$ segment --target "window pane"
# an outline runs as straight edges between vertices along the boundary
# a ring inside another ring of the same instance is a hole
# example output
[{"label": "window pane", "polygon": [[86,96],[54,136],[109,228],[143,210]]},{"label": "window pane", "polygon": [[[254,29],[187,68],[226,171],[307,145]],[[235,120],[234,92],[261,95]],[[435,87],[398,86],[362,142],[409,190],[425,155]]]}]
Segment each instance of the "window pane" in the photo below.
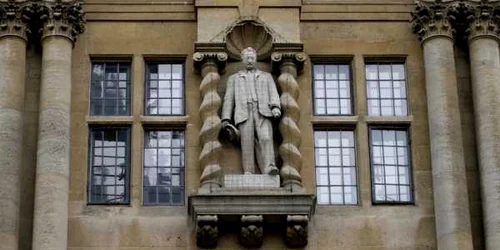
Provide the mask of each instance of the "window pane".
[{"label": "window pane", "polygon": [[351,97],[350,66],[347,64],[313,64],[314,76],[314,80],[313,82],[314,86],[313,97],[315,105],[314,108],[314,113],[317,115],[352,115],[351,102],[352,102]]},{"label": "window pane", "polygon": [[145,103],[147,115],[180,115],[184,114],[183,104],[184,92],[184,81],[183,64],[157,64],[151,63],[147,65],[148,73],[146,87],[147,87],[146,92],[147,93]]},{"label": "window pane", "polygon": [[411,174],[408,159],[409,149],[406,130],[376,129],[371,129],[371,155],[372,175],[374,195],[373,200],[379,202],[411,202]]},{"label": "window pane", "polygon": [[143,203],[146,205],[182,205],[184,200],[184,136],[183,131],[173,130],[145,130],[144,159],[144,175],[143,192],[149,190],[148,187],[154,186],[156,192],[148,191],[148,196],[143,196]]},{"label": "window pane", "polygon": [[107,115],[111,116],[122,115],[130,115],[129,88],[129,75],[130,65],[127,63],[93,63],[92,67],[90,95],[90,115]]},{"label": "window pane", "polygon": [[365,66],[366,80],[366,87],[368,110],[368,114],[372,116],[407,116],[408,114],[407,100],[405,76],[405,69],[403,64],[397,64],[385,63],[383,64],[369,64]]},{"label": "window pane", "polygon": [[128,128],[91,128],[90,131],[91,136],[90,149],[91,158],[89,174],[89,186],[90,194],[87,201],[91,204],[107,204],[118,203],[123,204],[128,203],[129,198],[127,189],[128,185],[129,151],[128,139],[130,133]]},{"label": "window pane", "polygon": [[322,130],[314,132],[315,146],[316,180],[319,204],[357,204],[357,190],[356,169],[354,139],[354,132],[347,130]]}]

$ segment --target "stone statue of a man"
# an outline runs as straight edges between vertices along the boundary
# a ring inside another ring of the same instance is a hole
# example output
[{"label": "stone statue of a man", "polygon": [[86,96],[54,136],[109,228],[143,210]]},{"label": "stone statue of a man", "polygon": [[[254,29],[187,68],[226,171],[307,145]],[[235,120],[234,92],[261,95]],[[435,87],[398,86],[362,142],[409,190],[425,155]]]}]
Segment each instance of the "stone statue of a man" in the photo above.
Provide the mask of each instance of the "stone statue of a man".
[{"label": "stone statue of a man", "polygon": [[243,69],[229,77],[226,89],[222,111],[222,129],[230,129],[232,126],[230,122],[234,117],[234,124],[239,129],[241,144],[243,169],[245,174],[254,174],[256,170],[256,157],[261,174],[277,175],[279,172],[276,166],[275,161],[273,138],[272,118],[279,118],[281,114],[279,95],[274,81],[271,74],[256,69],[256,60],[257,54],[255,49],[249,47],[243,50],[241,54],[242,59]]}]

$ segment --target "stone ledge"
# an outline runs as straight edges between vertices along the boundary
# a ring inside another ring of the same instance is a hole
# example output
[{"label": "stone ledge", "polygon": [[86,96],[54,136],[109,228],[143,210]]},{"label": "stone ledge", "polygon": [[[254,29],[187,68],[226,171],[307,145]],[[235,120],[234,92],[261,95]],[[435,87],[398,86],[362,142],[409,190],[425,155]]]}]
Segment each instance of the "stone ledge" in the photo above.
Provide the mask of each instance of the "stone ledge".
[{"label": "stone ledge", "polygon": [[257,214],[266,215],[306,215],[311,217],[314,213],[316,202],[315,196],[311,194],[302,194],[292,193],[286,190],[280,189],[265,189],[242,192],[241,190],[234,192],[222,189],[218,192],[214,192],[206,194],[193,194],[188,197],[188,212],[194,220],[200,215],[253,215]]}]

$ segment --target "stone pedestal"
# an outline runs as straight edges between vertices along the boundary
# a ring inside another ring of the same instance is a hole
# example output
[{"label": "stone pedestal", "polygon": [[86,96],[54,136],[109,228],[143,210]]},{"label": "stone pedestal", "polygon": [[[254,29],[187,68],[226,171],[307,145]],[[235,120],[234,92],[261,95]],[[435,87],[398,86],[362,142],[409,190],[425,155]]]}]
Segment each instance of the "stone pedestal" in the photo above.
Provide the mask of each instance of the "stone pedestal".
[{"label": "stone pedestal", "polygon": [[314,213],[315,205],[315,195],[294,193],[289,190],[282,188],[252,188],[240,186],[242,187],[222,188],[216,192],[201,194],[193,194],[188,199],[188,207],[190,215],[197,226],[197,244],[200,246],[214,246],[213,240],[218,237],[218,228],[224,219],[236,216],[240,217],[240,222],[241,228],[240,243],[246,247],[254,247],[262,245],[264,227],[265,220],[274,221],[282,221],[277,226],[282,227],[285,237],[285,242],[290,246],[305,246],[307,243],[307,224],[309,220]]},{"label": "stone pedestal", "polygon": [[278,175],[273,175],[275,176],[269,175],[224,175],[224,187],[231,189],[240,188],[244,189],[261,188],[280,188],[280,179]]}]

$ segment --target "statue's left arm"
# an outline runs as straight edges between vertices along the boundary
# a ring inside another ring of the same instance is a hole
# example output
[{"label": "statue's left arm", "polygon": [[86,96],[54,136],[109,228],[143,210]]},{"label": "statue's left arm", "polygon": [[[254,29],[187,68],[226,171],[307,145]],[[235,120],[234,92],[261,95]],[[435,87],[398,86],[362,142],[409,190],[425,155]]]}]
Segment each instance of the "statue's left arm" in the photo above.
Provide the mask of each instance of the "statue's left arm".
[{"label": "statue's left arm", "polygon": [[267,80],[269,91],[269,104],[271,109],[276,108],[280,109],[281,111],[280,98],[280,97],[277,90],[276,84],[273,79],[271,75],[272,74],[267,74]]}]

